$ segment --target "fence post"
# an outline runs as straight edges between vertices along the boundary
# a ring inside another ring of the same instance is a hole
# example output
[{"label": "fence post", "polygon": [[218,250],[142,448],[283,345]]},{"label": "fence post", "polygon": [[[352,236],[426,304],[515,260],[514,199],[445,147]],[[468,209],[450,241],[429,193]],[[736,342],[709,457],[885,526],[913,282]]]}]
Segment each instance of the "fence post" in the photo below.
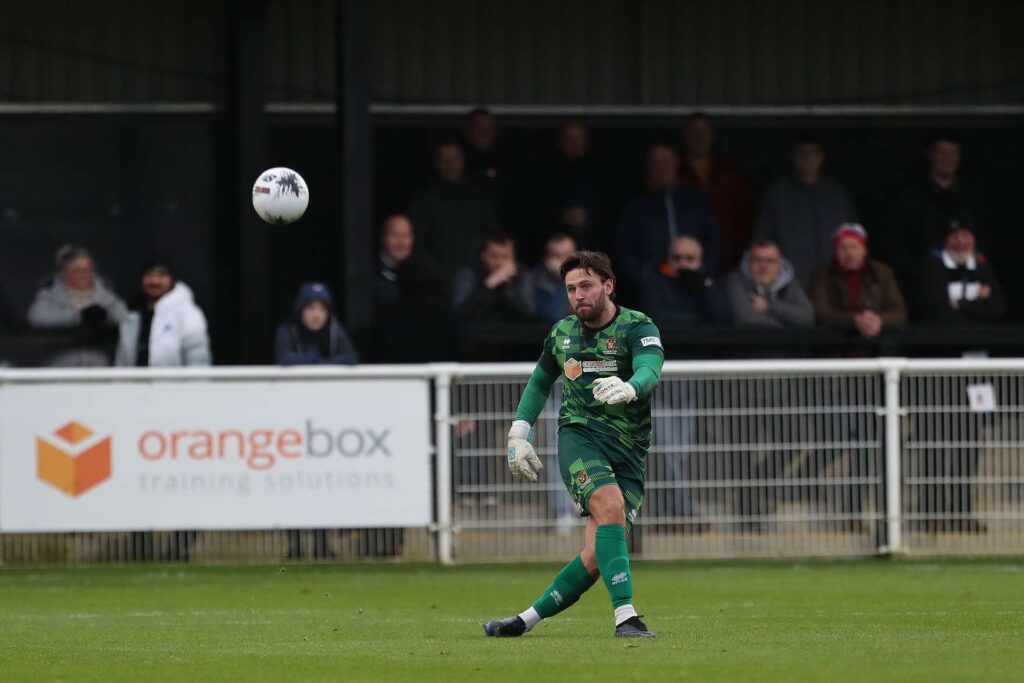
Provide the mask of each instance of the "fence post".
[{"label": "fence post", "polygon": [[901,498],[901,422],[900,387],[901,373],[899,367],[886,364],[885,369],[885,478],[886,485],[885,496],[886,522],[888,545],[880,548],[881,552],[896,553],[902,552],[901,531],[902,503]]},{"label": "fence post", "polygon": [[437,510],[438,558],[443,565],[453,565],[452,495],[451,486],[451,461],[452,457],[451,440],[451,371],[441,370],[435,374],[435,404],[434,423],[436,450],[435,461],[435,490]]}]

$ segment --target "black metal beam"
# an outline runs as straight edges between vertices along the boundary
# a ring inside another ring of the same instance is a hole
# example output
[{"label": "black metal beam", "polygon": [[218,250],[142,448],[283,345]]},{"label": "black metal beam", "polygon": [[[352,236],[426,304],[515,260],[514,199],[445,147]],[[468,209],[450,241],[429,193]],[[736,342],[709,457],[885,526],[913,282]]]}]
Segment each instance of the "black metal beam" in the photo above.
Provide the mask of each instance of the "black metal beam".
[{"label": "black metal beam", "polygon": [[231,283],[217,277],[220,285],[226,288],[234,307],[223,322],[233,327],[223,338],[232,346],[215,360],[256,364],[269,362],[273,328],[272,302],[267,270],[269,266],[269,227],[256,215],[251,204],[252,184],[266,165],[267,153],[266,117],[264,112],[266,60],[265,37],[268,0],[224,1],[227,32],[227,80],[225,96],[225,159],[226,185],[231,191],[229,223],[224,228],[222,255],[230,255],[231,268],[222,263],[215,265],[233,277]]},{"label": "black metal beam", "polygon": [[336,22],[336,124],[338,132],[338,163],[340,183],[338,190],[340,203],[344,272],[344,316],[349,329],[357,341],[366,339],[371,313],[369,290],[373,236],[371,211],[370,104],[370,3],[363,0],[337,0]]}]

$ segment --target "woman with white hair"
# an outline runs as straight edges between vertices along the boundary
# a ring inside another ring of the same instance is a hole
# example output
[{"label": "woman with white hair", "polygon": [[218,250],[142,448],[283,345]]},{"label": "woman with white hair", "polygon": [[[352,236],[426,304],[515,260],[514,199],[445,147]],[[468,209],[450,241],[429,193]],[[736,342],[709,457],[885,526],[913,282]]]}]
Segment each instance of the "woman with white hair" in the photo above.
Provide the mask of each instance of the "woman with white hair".
[{"label": "woman with white hair", "polygon": [[124,302],[97,276],[93,257],[85,247],[67,244],[58,249],[55,259],[56,272],[48,284],[38,291],[28,313],[28,321],[31,328],[53,330],[79,330],[85,344],[57,354],[50,360],[50,365],[67,367],[82,366],[110,366],[110,356],[102,347],[103,333],[114,329],[128,315]]}]

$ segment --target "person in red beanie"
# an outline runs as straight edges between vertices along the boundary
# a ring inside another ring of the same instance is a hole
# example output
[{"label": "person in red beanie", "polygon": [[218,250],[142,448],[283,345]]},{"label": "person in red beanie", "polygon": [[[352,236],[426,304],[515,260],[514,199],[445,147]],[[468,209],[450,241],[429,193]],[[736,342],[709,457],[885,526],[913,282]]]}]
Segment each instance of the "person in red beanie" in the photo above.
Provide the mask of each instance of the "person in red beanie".
[{"label": "person in red beanie", "polygon": [[847,330],[856,329],[863,337],[876,337],[886,328],[901,326],[906,323],[906,310],[903,298],[892,271],[889,267],[868,257],[868,234],[860,224],[846,223],[839,227],[833,238],[834,260],[816,273],[810,288],[811,298],[818,323],[826,327]]}]

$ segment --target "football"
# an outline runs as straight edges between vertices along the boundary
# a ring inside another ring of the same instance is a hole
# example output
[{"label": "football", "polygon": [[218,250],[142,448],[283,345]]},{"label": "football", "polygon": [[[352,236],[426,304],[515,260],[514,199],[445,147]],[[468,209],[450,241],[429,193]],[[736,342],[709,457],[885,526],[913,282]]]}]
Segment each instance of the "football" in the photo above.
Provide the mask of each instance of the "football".
[{"label": "football", "polygon": [[260,174],[253,186],[252,203],[258,215],[268,223],[278,225],[290,224],[302,217],[308,205],[309,193],[304,179],[294,170],[283,167],[276,167],[267,170]]}]

